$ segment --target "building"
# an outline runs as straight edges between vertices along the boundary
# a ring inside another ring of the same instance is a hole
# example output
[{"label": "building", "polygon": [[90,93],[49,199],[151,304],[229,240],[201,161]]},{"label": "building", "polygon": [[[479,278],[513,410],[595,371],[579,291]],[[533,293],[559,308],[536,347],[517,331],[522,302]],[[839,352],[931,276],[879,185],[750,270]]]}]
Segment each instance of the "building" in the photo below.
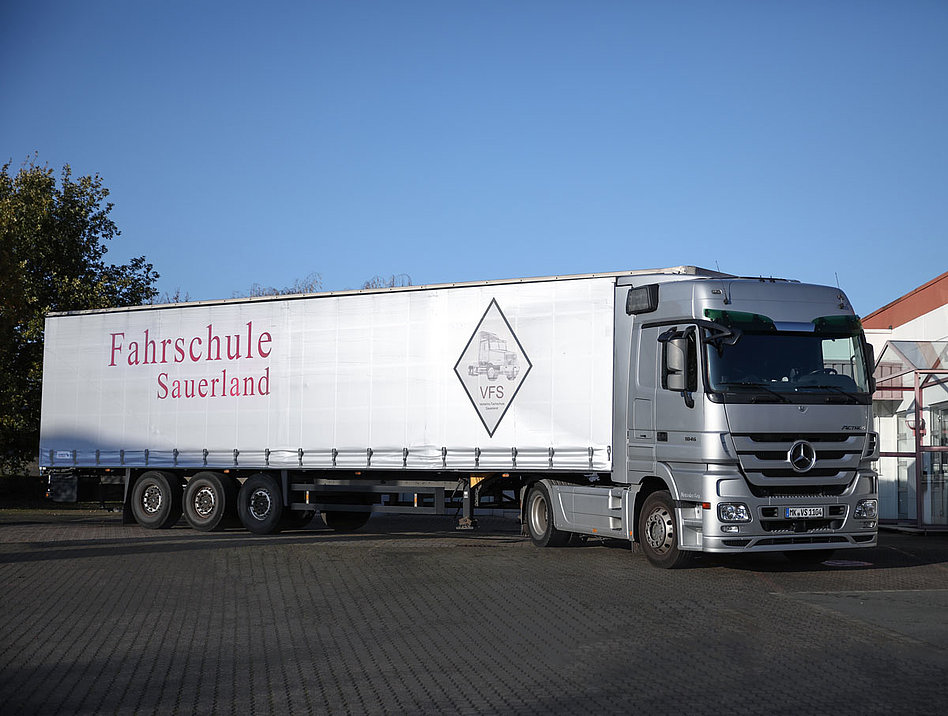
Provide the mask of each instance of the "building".
[{"label": "building", "polygon": [[873,404],[882,457],[879,462],[880,522],[928,530],[948,529],[948,370],[948,276],[947,272],[865,317],[862,322],[869,342],[875,350],[876,361],[875,376],[877,384]]}]

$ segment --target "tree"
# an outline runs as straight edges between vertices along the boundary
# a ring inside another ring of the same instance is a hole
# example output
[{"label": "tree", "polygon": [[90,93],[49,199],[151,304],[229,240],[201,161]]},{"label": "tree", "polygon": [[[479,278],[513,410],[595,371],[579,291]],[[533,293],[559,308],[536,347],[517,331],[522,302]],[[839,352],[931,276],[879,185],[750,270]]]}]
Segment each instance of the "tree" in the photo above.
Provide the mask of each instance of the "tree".
[{"label": "tree", "polygon": [[252,298],[268,296],[278,296],[293,295],[319,292],[322,288],[322,279],[320,274],[314,272],[302,279],[296,279],[293,284],[282,288],[277,288],[255,283],[250,287],[249,291],[244,293],[234,291],[233,298]]},{"label": "tree", "polygon": [[[247,292],[233,292],[233,298],[254,298],[268,296],[281,296],[311,293],[316,293],[322,290],[322,279],[320,273],[312,273],[302,279],[296,279],[293,284],[283,288],[277,288],[254,283]],[[404,274],[399,274],[384,278],[377,275],[364,282],[361,290],[412,286],[411,276]]]},{"label": "tree", "polygon": [[177,287],[174,292],[165,291],[158,295],[157,293],[147,300],[148,305],[158,305],[188,303],[192,301],[189,292],[182,292],[181,288]]},{"label": "tree", "polygon": [[157,292],[154,285],[158,275],[144,257],[133,258],[126,264],[117,265],[105,262],[106,243],[121,234],[109,215],[114,205],[106,202],[109,192],[98,174],[74,179],[69,164],[63,167],[58,182],[51,167],[37,165],[35,155],[13,175],[8,162],[0,170],[0,472],[19,470],[38,453],[44,323],[46,313],[136,305],[149,301]]},{"label": "tree", "polygon": [[404,274],[392,275],[386,278],[376,275],[363,284],[362,289],[373,289],[388,288],[412,286],[412,281],[410,275]]}]

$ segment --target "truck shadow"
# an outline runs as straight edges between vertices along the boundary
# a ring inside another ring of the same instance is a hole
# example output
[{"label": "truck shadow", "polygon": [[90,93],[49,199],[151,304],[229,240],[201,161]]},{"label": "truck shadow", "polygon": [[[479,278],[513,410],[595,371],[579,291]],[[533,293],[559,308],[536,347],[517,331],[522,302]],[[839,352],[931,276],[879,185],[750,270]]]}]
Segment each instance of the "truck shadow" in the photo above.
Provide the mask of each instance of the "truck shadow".
[{"label": "truck shadow", "polygon": [[792,561],[779,552],[750,555],[703,555],[703,561],[733,569],[760,572],[853,571],[880,569],[901,569],[929,565],[948,564],[948,534],[927,536],[880,532],[877,546],[868,548],[837,550],[827,559],[810,564]]},{"label": "truck shadow", "polygon": [[[456,545],[517,545],[532,548],[527,537],[521,535],[519,521],[499,518],[482,520],[478,530],[454,530],[454,520],[444,517],[403,518],[382,515],[372,518],[366,526],[355,532],[343,533],[328,529],[318,517],[309,526],[272,535],[253,535],[238,527],[212,533],[192,531],[183,521],[169,530],[153,531],[134,525],[118,525],[113,518],[88,520],[83,524],[73,520],[30,519],[3,521],[0,529],[40,527],[24,540],[11,539],[8,532],[5,542],[0,542],[0,564],[90,559],[128,555],[149,555],[209,551],[247,546],[264,547],[284,547],[304,545],[374,545],[398,541],[417,542],[434,539]],[[796,563],[779,552],[739,555],[702,554],[688,567],[695,570],[721,568],[757,572],[854,571],[880,569],[901,569],[927,565],[948,564],[948,533],[923,536],[882,531],[877,547],[836,551],[830,558],[814,563]],[[106,524],[122,536],[64,540],[42,540],[42,524],[62,527],[65,523],[80,537],[85,527],[98,529]],[[573,539],[563,550],[603,550],[631,553],[631,543],[616,540],[589,537]],[[633,557],[645,560],[637,550]]]},{"label": "truck shadow", "polygon": [[[365,544],[399,541],[417,541],[435,538],[458,542],[521,543],[527,539],[519,536],[519,529],[501,525],[500,529],[454,530],[452,521],[404,521],[400,523],[383,518],[384,524],[374,525],[375,519],[357,532],[340,533],[327,528],[318,518],[306,527],[269,535],[253,535],[240,528],[231,528],[212,533],[203,533],[192,530],[183,522],[168,530],[154,531],[135,525],[113,526],[124,534],[120,537],[61,540],[38,540],[34,539],[18,541],[8,539],[0,545],[0,564],[103,558],[208,551],[251,546],[258,547],[284,547],[300,545]],[[57,524],[48,520],[4,521],[3,528]],[[79,532],[85,527],[100,528],[103,522],[97,520],[84,525],[68,521],[69,526]]]},{"label": "truck shadow", "polygon": [[[880,536],[876,547],[854,549],[836,550],[827,558],[809,562],[792,560],[779,551],[751,554],[698,554],[686,569],[691,570],[722,568],[758,572],[856,571],[878,569],[896,569],[939,564],[948,564],[948,534],[939,534],[926,536],[884,532]],[[630,543],[606,538],[586,537],[572,540],[564,549],[614,549],[630,551]],[[645,559],[641,552],[635,549],[635,556]]]}]

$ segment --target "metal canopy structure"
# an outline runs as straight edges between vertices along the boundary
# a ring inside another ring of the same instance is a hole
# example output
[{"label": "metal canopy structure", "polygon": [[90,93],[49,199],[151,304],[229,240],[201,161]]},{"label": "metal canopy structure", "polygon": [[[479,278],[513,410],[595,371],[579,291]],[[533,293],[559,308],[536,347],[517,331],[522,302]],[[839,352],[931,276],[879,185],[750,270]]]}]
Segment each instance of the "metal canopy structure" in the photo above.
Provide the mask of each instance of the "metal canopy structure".
[{"label": "metal canopy structure", "polygon": [[897,511],[887,516],[883,514],[879,522],[927,530],[948,530],[948,395],[948,341],[889,341],[877,359],[875,370],[876,390],[873,398],[876,416],[893,419],[896,426],[894,440],[882,438],[881,458],[896,459]]}]

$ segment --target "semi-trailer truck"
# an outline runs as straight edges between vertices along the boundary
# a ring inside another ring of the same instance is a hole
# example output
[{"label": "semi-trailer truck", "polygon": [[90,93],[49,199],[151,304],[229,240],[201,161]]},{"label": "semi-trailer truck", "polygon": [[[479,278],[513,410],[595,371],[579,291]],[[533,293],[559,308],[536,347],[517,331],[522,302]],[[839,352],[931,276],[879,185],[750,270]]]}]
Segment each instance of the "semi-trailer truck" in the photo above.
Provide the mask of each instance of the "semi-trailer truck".
[{"label": "semi-trailer truck", "polygon": [[74,498],[77,478],[110,476],[124,486],[125,517],[147,528],[167,528],[183,517],[193,528],[209,531],[236,524],[263,535],[310,521],[318,511],[333,530],[358,530],[376,512],[444,513],[457,505],[460,527],[475,527],[478,505],[518,508],[525,532],[541,548],[566,544],[574,534],[628,541],[657,567],[681,567],[699,553],[783,552],[793,560],[823,560],[834,550],[874,546],[877,539],[877,436],[872,430],[873,357],[848,298],[840,289],[772,278],[744,278],[690,266],[663,269],[217,301],[52,314],[46,320],[40,456],[52,493]]}]

